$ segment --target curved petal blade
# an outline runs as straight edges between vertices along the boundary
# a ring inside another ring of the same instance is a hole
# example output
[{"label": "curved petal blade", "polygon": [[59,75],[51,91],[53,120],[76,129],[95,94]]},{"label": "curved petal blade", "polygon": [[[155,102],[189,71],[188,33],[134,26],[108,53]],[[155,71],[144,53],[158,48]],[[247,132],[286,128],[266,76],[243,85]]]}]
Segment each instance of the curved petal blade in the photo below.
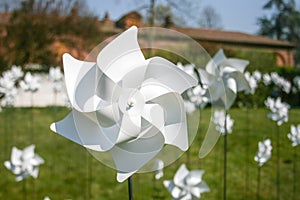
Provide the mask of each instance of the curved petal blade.
[{"label": "curved petal blade", "polygon": [[[153,135],[150,137],[146,137],[140,138],[136,140],[129,141],[116,145],[110,152],[114,160],[116,167],[118,171],[117,179],[119,182],[123,182],[125,180],[137,171],[156,155],[158,154],[163,147],[164,143],[164,138],[162,134],[154,127],[150,127],[148,130],[144,130],[149,133],[142,135]],[[150,133],[155,131],[157,134]]]},{"label": "curved petal blade", "polygon": [[218,66],[224,61],[227,59],[224,53],[223,49],[220,49],[208,63],[206,66],[206,71],[209,73],[213,75],[217,75]]},{"label": "curved petal blade", "polygon": [[227,110],[231,107],[234,102],[236,98],[237,89],[237,85],[234,79],[230,78],[227,81],[226,79],[225,85],[226,83],[225,89],[225,93],[221,98],[225,106],[226,111]]},{"label": "curved petal blade", "polygon": [[179,94],[175,93],[168,93],[152,100],[152,102],[160,105],[164,109],[165,115],[164,113],[165,119],[165,128],[163,134],[165,138],[165,143],[168,144],[176,146],[185,152],[188,148],[188,135],[186,119],[186,113],[183,100],[181,96]]},{"label": "curved petal blade", "polygon": [[144,98],[145,102],[148,102],[152,100],[153,99],[171,92],[173,92],[172,90],[161,83],[157,80],[150,78],[143,82],[143,83],[141,86],[141,87],[140,91]]},{"label": "curved petal blade", "polygon": [[197,85],[198,81],[194,78],[188,74],[181,70],[175,65],[169,61],[163,58],[159,57],[155,57],[150,59],[145,75],[144,79],[146,80],[150,78],[158,80],[159,82],[172,90],[172,91],[177,92],[181,94],[182,93],[189,88]]},{"label": "curved petal blade", "polygon": [[237,72],[230,73],[229,76],[230,77],[234,79],[237,85],[237,91],[249,90],[251,89],[249,85],[249,83],[246,79],[243,73],[236,71]]},{"label": "curved petal blade", "polygon": [[174,181],[175,185],[179,186],[184,187],[184,185],[187,184],[183,182],[186,176],[188,176],[189,172],[188,168],[187,170],[185,163],[184,165],[183,163],[177,171],[174,177]]},{"label": "curved petal blade", "polygon": [[118,124],[111,127],[105,128],[101,127],[94,122],[88,117],[87,117],[75,110],[74,110],[62,120],[58,122],[54,123],[50,126],[51,130],[69,139],[78,144],[95,151],[106,151],[112,148],[115,144],[119,131]]},{"label": "curved petal blade", "polygon": [[80,61],[74,58],[69,54],[65,53],[63,56],[63,63],[65,75],[65,80],[68,96],[71,103],[74,108],[80,111],[84,111],[89,112],[93,110],[99,102],[95,100],[95,102],[91,101],[92,105],[85,105],[88,99],[95,95],[96,75],[96,64],[92,62],[88,62]]},{"label": "curved petal blade", "polygon": [[141,116],[133,116],[125,114],[124,113],[122,120],[119,135],[116,143],[121,143],[128,140],[136,138],[139,134],[141,130]]},{"label": "curved petal blade", "polygon": [[110,78],[116,83],[120,81],[124,76],[126,74],[137,67],[142,66],[147,64],[143,55],[140,49],[137,39],[137,34],[138,32],[137,27],[133,26],[121,34],[111,42],[98,54],[97,59],[97,64],[102,71]]},{"label": "curved petal blade", "polygon": [[246,67],[247,67],[248,64],[249,66],[249,61],[244,60],[240,59],[233,58],[229,58],[225,60],[224,60],[221,65],[224,67],[230,66],[231,67],[242,73],[244,72]]},{"label": "curved petal blade", "polygon": [[164,117],[164,110],[160,105],[154,104],[146,104],[144,107],[143,113],[142,114],[142,118],[146,120],[153,125],[159,130],[162,132],[164,132],[164,126],[165,122]]}]

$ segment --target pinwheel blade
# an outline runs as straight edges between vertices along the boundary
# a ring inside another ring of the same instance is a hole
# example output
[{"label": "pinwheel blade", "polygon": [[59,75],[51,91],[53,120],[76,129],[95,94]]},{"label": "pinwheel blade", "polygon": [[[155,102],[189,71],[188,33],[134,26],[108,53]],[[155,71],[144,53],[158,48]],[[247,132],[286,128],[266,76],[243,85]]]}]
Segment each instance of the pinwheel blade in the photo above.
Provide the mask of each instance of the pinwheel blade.
[{"label": "pinwheel blade", "polygon": [[119,131],[118,124],[111,127],[106,128],[102,128],[87,117],[79,113],[75,110],[74,110],[61,121],[51,124],[51,130],[69,139],[78,144],[95,151],[106,151],[112,148],[116,142]]},{"label": "pinwheel blade", "polygon": [[145,60],[144,56],[141,51],[137,39],[137,27],[133,26],[121,34],[106,46],[102,50],[97,57],[97,64],[104,73],[109,77],[116,83],[120,81],[127,73],[131,71],[137,67],[147,64]]},{"label": "pinwheel blade", "polygon": [[74,58],[69,54],[63,54],[63,63],[65,75],[65,80],[68,96],[71,103],[73,107],[80,111],[90,112],[94,110],[98,102],[92,102],[94,105],[86,107],[85,103],[87,100],[95,95],[95,86],[94,86],[96,82],[95,78],[96,70],[96,65],[92,62],[88,62],[80,61]]},{"label": "pinwheel blade", "polygon": [[165,116],[165,126],[164,131],[165,143],[168,144],[173,145],[179,148],[184,151],[185,151],[189,148],[188,136],[186,118],[186,114],[182,97],[178,94],[176,93],[168,93],[152,100],[152,102],[159,105],[164,108]]},{"label": "pinwheel blade", "polygon": [[181,70],[175,65],[169,61],[163,58],[159,57],[155,57],[150,59],[145,75],[144,79],[146,80],[150,78],[158,80],[159,82],[172,90],[172,91],[177,92],[180,94],[182,93],[189,88],[190,88],[197,85],[198,81],[194,78],[188,74]]},{"label": "pinwheel blade", "polygon": [[159,152],[163,147],[164,142],[164,138],[162,134],[156,128],[150,127],[150,129],[145,131],[157,133],[156,134],[148,133],[148,135],[153,135],[150,137],[146,137],[140,138],[136,140],[125,142],[117,145],[110,151],[114,160],[116,167],[117,171],[118,169],[117,181],[122,182],[128,178],[137,171],[155,156],[159,153]]}]

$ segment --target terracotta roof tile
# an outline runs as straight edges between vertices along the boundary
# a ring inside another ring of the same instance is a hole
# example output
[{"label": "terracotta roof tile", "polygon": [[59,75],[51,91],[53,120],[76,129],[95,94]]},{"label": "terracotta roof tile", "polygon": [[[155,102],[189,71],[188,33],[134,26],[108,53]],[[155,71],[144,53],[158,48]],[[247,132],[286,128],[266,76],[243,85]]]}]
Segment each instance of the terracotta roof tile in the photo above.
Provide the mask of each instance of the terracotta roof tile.
[{"label": "terracotta roof tile", "polygon": [[293,47],[296,46],[291,43],[285,41],[277,40],[266,37],[250,34],[239,32],[227,31],[219,30],[205,29],[199,28],[201,29],[191,28],[173,27],[171,28],[175,30],[183,33],[195,39],[201,40],[212,41],[220,42],[233,43],[249,44],[256,45],[277,46],[289,48],[295,48]]}]

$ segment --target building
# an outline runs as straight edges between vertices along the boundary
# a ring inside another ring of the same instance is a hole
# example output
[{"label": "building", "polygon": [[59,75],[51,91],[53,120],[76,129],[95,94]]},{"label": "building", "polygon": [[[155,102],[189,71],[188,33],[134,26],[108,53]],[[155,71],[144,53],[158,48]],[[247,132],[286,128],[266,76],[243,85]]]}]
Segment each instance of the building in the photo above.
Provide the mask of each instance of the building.
[{"label": "building", "polygon": [[[272,53],[276,58],[276,64],[279,66],[294,66],[294,53],[295,45],[285,41],[276,40],[266,37],[239,32],[228,31],[197,28],[191,28],[171,26],[169,28],[180,32],[191,37],[202,45],[207,50],[210,55],[213,55],[218,49],[222,48],[226,50],[256,50]],[[103,19],[98,22],[101,31],[103,35],[104,39],[116,34],[120,33],[131,26],[146,27],[147,23],[143,22],[142,15],[135,11],[133,11],[126,14],[116,21],[111,20],[108,13],[106,13]],[[57,60],[60,61],[62,54],[67,51],[73,54],[72,55],[79,59],[84,59],[88,55],[88,51],[81,48],[85,41],[77,37],[70,35],[65,36],[61,36],[49,47],[51,51],[54,51],[57,56]],[[1,38],[5,37],[7,33],[4,25],[9,22],[11,15],[10,13],[0,13],[0,45],[1,43]],[[67,41],[72,44],[68,46],[61,41]],[[0,52],[3,56],[3,48],[0,47]]]},{"label": "building", "polygon": [[[172,26],[173,27],[168,27],[189,36],[201,44],[211,54],[215,53],[219,48],[228,49],[253,50],[259,50],[267,52],[274,53],[276,58],[276,62],[278,66],[294,66],[294,51],[295,45],[285,41],[276,40],[270,38],[257,35],[238,32],[218,30],[207,29],[199,28],[189,28]],[[147,24],[142,21],[142,16],[137,12],[133,11],[126,14],[113,24],[112,20],[110,20],[107,14],[104,20],[100,24],[102,30],[107,37],[111,35],[119,33],[123,31],[133,25],[140,27],[147,26]],[[109,26],[106,25],[109,20]]]}]

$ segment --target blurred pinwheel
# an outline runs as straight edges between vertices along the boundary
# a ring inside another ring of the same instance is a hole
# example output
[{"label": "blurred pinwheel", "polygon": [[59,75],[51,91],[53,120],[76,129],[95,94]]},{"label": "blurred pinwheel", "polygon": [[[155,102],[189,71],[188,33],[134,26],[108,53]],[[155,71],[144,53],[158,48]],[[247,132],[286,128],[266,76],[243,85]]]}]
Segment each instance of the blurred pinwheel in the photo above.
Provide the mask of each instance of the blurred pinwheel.
[{"label": "blurred pinwheel", "polygon": [[262,78],[262,75],[260,71],[256,70],[255,70],[252,75],[257,82],[260,82]]},{"label": "blurred pinwheel", "polygon": [[237,92],[247,90],[249,90],[249,86],[248,82],[243,74],[246,67],[249,63],[248,61],[234,58],[227,58],[224,53],[223,50],[219,50],[212,60],[210,60],[206,66],[206,70],[199,69],[200,78],[203,85],[205,85],[208,89],[208,96],[211,102],[221,101],[227,111],[230,108],[234,102],[236,98]]},{"label": "blurred pinwheel", "polygon": [[53,89],[54,93],[59,93],[62,89],[63,74],[62,73],[60,67],[50,67],[49,72],[49,78],[51,82],[52,80],[53,84]]},{"label": "blurred pinwheel", "polygon": [[288,94],[289,92],[290,94],[291,88],[291,83],[287,80],[282,77],[276,72],[272,72],[271,75],[271,79],[274,84],[283,91]]},{"label": "blurred pinwheel", "polygon": [[270,75],[266,73],[265,75],[264,73],[262,79],[264,84],[267,86],[271,84],[272,82],[271,76]]},{"label": "blurred pinwheel", "polygon": [[184,100],[184,106],[187,113],[189,114],[193,113],[196,109],[196,108],[195,104],[191,102],[188,100]]},{"label": "blurred pinwheel", "polygon": [[20,86],[24,91],[28,91],[32,93],[36,92],[40,88],[39,77],[37,75],[33,75],[29,72],[27,72],[24,78],[24,80],[20,81]]},{"label": "blurred pinwheel", "polygon": [[292,147],[293,145],[294,147],[299,145],[300,143],[300,124],[296,126],[294,125],[292,125],[290,129],[290,134],[289,132],[288,137],[291,141],[292,143]]},{"label": "blurred pinwheel", "polygon": [[270,159],[272,151],[271,140],[269,139],[267,139],[263,141],[258,143],[258,151],[255,156],[254,159],[257,163],[258,162],[259,167],[263,166],[266,162]]},{"label": "blurred pinwheel", "polygon": [[164,162],[162,160],[158,159],[156,159],[154,163],[154,176],[156,180],[158,180],[163,177],[164,173],[163,170],[164,166]]},{"label": "blurred pinwheel", "polygon": [[62,81],[63,77],[63,75],[61,71],[60,67],[56,66],[58,67],[50,67],[49,72],[49,79],[54,82]]},{"label": "blurred pinwheel", "polygon": [[249,94],[254,94],[257,87],[258,87],[257,80],[254,76],[255,75],[251,75],[249,72],[245,72],[245,77],[249,84],[249,90],[245,90],[246,95],[247,94],[251,93]]},{"label": "blurred pinwheel", "polygon": [[12,106],[14,104],[15,98],[18,92],[16,87],[15,85],[15,81],[9,76],[4,74],[4,76],[0,78],[0,93],[2,94],[2,98],[4,102],[5,106]]},{"label": "blurred pinwheel", "polygon": [[165,187],[166,187],[171,194],[173,199],[176,200],[195,200],[200,198],[201,197],[201,193],[205,192],[209,192],[210,190],[206,183],[202,180],[202,177],[204,173],[204,170],[198,170],[190,171],[186,168],[185,164],[182,164],[176,173],[173,180],[167,180],[163,182]]},{"label": "blurred pinwheel", "polygon": [[278,126],[282,125],[283,123],[288,121],[288,113],[290,106],[286,103],[282,102],[280,97],[279,96],[276,100],[270,97],[268,97],[266,101],[265,99],[265,103],[266,107],[270,109],[271,111],[272,112],[268,114],[268,117],[274,121],[276,121]]},{"label": "blurred pinwheel", "polygon": [[5,161],[4,163],[5,167],[11,171],[15,176],[16,174],[16,179],[15,179],[17,182],[27,178],[30,176],[34,177],[32,178],[38,178],[39,166],[40,165],[44,163],[44,161],[39,155],[35,154],[34,149],[35,149],[35,145],[31,145],[27,147],[22,151],[15,147],[12,148],[11,159],[10,161]]},{"label": "blurred pinwheel", "polygon": [[186,152],[189,146],[186,119],[186,114],[181,93],[197,84],[197,80],[183,71],[167,60],[160,57],[145,59],[137,41],[137,27],[131,27],[112,41],[99,52],[96,62],[88,62],[76,60],[68,54],[63,54],[63,61],[67,91],[72,107],[72,112],[64,119],[51,125],[52,130],[73,141],[93,151],[110,152],[118,172],[116,179],[120,182],[124,181],[155,157],[163,148],[165,144],[173,145]]},{"label": "blurred pinwheel", "polygon": [[23,77],[24,73],[22,70],[23,69],[19,66],[17,66],[13,65],[10,70],[8,70],[4,72],[3,73],[3,77],[5,77],[13,81],[14,82],[18,81],[19,79]]},{"label": "blurred pinwheel", "polygon": [[[227,130],[227,133],[232,133],[232,129],[234,122],[233,118],[232,120],[229,114],[226,115],[224,110],[215,110],[212,120],[216,127],[216,130],[220,132],[223,136]],[[225,128],[225,114],[226,116],[226,131]]]},{"label": "blurred pinwheel", "polygon": [[295,87],[297,91],[300,91],[300,76],[296,76],[293,78],[293,82]]},{"label": "blurred pinwheel", "polygon": [[193,103],[196,107],[203,109],[207,104],[209,102],[209,98],[206,96],[204,95],[207,93],[207,89],[202,87],[199,85],[197,85],[197,86],[188,90],[187,89],[187,94],[189,101]]}]

